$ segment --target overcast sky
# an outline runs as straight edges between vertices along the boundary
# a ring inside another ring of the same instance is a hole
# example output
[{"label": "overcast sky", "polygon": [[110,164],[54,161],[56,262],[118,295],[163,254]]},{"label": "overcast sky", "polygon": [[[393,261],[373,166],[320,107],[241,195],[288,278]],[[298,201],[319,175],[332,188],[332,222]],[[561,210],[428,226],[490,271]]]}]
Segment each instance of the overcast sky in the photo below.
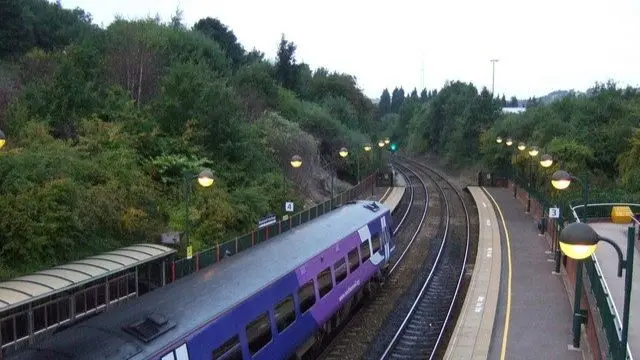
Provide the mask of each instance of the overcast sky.
[{"label": "overcast sky", "polygon": [[213,17],[230,27],[246,50],[256,48],[274,59],[281,34],[297,45],[296,59],[307,63],[314,69],[320,66],[355,75],[359,85],[369,97],[377,98],[385,87],[403,86],[407,92],[416,87],[441,88],[446,80],[459,80],[490,89],[492,81],[492,59],[497,59],[495,75],[495,93],[522,98],[544,95],[554,90],[565,89],[585,90],[598,81],[603,82],[612,79],[623,85],[640,86],[640,48],[637,43],[640,32],[640,0],[540,0],[536,1],[500,0],[396,0],[392,1],[328,0],[313,2],[286,0],[106,0],[61,0],[65,8],[80,7],[92,14],[95,23],[107,26],[117,13],[129,19],[158,14],[167,22],[178,6],[182,9],[184,21],[189,27],[202,17]]}]

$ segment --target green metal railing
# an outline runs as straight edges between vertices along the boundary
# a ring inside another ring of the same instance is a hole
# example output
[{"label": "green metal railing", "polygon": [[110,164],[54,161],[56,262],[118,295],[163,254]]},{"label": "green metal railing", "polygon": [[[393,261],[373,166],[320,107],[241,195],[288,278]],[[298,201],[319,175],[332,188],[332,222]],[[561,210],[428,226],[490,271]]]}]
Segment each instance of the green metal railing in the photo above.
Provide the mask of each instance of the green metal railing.
[{"label": "green metal railing", "polygon": [[[621,318],[613,303],[611,295],[597,260],[593,256],[583,261],[586,271],[586,284],[585,288],[590,290],[600,317],[602,329],[595,329],[603,334],[606,341],[601,346],[601,352],[609,359],[619,359],[626,354],[626,359],[633,359],[628,346],[626,350],[620,348],[621,327]],[[587,219],[597,219],[610,218],[612,207],[617,206],[629,206],[634,214],[640,214],[640,204],[624,203],[603,203],[593,202],[587,205]],[[514,174],[512,178],[517,187],[526,191],[529,195],[543,206],[543,217],[548,218],[549,200],[534,188],[535,182],[531,189],[524,179]],[[572,214],[575,220],[584,219],[585,208],[581,201],[569,201],[560,203],[561,214]],[[564,227],[562,223],[555,222],[547,224],[546,232],[552,229],[555,239],[553,246],[557,248],[557,237]]]},{"label": "green metal railing", "polygon": [[[167,284],[218,262],[227,257],[248,249],[271,238],[316,218],[331,211],[331,199],[301,212],[294,214],[286,220],[282,220],[274,224],[237,237],[231,240],[193,254],[192,258],[181,258],[168,263],[167,278]],[[333,200],[334,208],[340,206],[345,203],[356,199],[366,194],[373,195],[376,184],[376,172],[363,179],[359,184],[352,187],[348,190],[335,196]]]}]

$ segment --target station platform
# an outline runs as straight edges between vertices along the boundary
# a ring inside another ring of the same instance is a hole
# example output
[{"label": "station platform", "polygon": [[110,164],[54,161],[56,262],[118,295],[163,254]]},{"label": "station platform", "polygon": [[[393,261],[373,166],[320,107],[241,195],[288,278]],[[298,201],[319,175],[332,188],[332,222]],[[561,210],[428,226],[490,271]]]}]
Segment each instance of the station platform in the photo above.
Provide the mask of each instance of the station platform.
[{"label": "station platform", "polygon": [[[613,302],[617,318],[622,320],[624,299],[624,284],[625,276],[624,271],[622,277],[617,277],[617,271],[619,258],[613,246],[606,244],[599,244],[594,255],[609,293]],[[628,341],[628,347],[634,359],[640,359],[640,317],[633,316],[640,313],[640,255],[637,250],[634,253],[634,257],[630,309]],[[600,236],[605,237],[615,242],[621,249],[623,254],[623,258],[626,258],[627,245],[627,228],[633,224],[617,224],[609,222],[589,222],[589,224]]]},{"label": "station platform", "polygon": [[406,187],[406,182],[404,178],[401,174],[397,173],[394,176],[394,187],[389,188],[387,192],[383,196],[380,201],[393,212],[396,209],[405,193]]},{"label": "station platform", "polygon": [[444,357],[445,360],[461,359],[487,359],[495,320],[500,283],[502,258],[501,253],[501,241],[500,226],[491,202],[484,191],[479,187],[467,187],[477,205],[479,221],[479,235],[477,252],[472,277],[462,309]]},{"label": "station platform", "polygon": [[[572,308],[561,277],[552,273],[553,268],[546,253],[548,247],[544,237],[540,236],[533,219],[513,196],[513,192],[506,188],[484,188],[468,187],[477,203],[480,231],[475,269],[463,308],[444,359],[536,359],[582,359],[582,352],[570,349],[572,325]],[[499,237],[499,245],[494,245],[495,237]],[[498,286],[495,282],[496,276],[500,279]],[[500,270],[496,269],[496,263],[500,264]]]}]

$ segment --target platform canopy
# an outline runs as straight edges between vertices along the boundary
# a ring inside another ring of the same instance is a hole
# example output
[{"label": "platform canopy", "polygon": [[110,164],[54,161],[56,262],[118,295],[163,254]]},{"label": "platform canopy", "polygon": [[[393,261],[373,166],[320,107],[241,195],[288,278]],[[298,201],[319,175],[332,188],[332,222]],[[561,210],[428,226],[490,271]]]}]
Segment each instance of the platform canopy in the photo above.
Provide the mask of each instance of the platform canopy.
[{"label": "platform canopy", "polygon": [[0,283],[0,311],[5,311],[33,301],[65,291],[124,270],[138,266],[166,256],[176,252],[176,250],[158,244],[137,244],[77,261],[6,281]]}]

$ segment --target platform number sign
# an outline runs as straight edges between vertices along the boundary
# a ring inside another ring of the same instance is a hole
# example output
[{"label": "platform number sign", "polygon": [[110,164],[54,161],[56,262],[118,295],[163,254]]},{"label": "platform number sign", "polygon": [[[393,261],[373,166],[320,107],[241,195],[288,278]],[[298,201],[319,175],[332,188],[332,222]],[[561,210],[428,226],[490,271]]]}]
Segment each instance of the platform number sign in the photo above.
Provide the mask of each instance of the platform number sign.
[{"label": "platform number sign", "polygon": [[292,202],[286,202],[285,205],[285,211],[289,212],[293,212],[294,210],[294,203]]},{"label": "platform number sign", "polygon": [[555,218],[553,219],[559,218],[560,213],[560,209],[555,207],[551,207],[553,208],[549,208],[549,218]]}]

